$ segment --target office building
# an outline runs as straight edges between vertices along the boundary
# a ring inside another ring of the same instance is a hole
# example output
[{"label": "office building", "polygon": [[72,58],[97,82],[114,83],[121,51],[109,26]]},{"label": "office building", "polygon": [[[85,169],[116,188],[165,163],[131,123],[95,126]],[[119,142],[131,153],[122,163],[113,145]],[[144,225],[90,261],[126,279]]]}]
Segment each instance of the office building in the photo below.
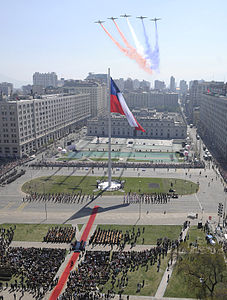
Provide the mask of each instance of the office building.
[{"label": "office building", "polygon": [[58,95],[49,95],[43,96],[38,99],[32,99],[13,101],[0,101],[0,157],[21,157],[25,155],[28,155],[36,151],[41,147],[62,137],[71,132],[76,128],[84,125],[90,116],[90,94],[67,95],[62,94]]},{"label": "office building", "polygon": [[154,85],[154,89],[156,90],[163,91],[166,87],[165,82],[163,81],[155,80]]},{"label": "office building", "polygon": [[11,83],[6,82],[2,82],[1,84],[0,82],[0,94],[7,96],[10,96],[12,94],[13,90],[13,84]]},{"label": "office building", "polygon": [[172,75],[170,78],[170,90],[171,92],[175,92],[176,90],[176,86],[175,79]]},{"label": "office building", "polygon": [[40,86],[44,88],[49,87],[57,87],[58,85],[58,80],[57,76],[55,72],[47,73],[43,73],[35,72],[33,75],[33,85],[36,86]]},{"label": "office building", "polygon": [[206,142],[210,144],[213,149],[217,149],[220,154],[224,159],[225,163],[227,160],[227,97],[225,96],[215,94],[211,93],[204,93],[201,98],[200,107],[200,115],[199,132],[201,136]]},{"label": "office building", "polygon": [[104,84],[97,82],[92,81],[72,80],[66,80],[63,89],[64,92],[88,94],[90,95],[91,111],[91,116],[93,117],[103,113],[105,111],[107,111],[107,89],[106,84]]}]

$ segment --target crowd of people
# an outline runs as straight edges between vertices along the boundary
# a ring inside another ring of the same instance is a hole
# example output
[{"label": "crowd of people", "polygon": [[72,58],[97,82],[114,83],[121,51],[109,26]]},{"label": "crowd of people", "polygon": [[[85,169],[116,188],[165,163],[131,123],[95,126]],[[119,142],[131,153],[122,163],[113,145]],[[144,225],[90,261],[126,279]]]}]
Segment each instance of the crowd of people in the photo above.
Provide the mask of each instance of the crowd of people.
[{"label": "crowd of people", "polygon": [[18,159],[7,161],[8,162],[3,161],[1,162],[0,160],[0,177],[11,171],[16,167],[20,166],[28,162],[29,160],[30,162],[30,158],[20,158],[22,159]]},{"label": "crowd of people", "polygon": [[150,193],[152,194],[145,193],[141,194],[129,192],[130,193],[124,194],[123,204],[135,204],[139,203],[144,204],[165,204],[169,202],[171,198],[178,198],[178,194],[172,193]]},{"label": "crowd of people", "polygon": [[[155,265],[156,272],[159,272],[162,261],[167,254],[168,250],[178,247],[180,243],[178,240],[174,241],[166,238],[161,238],[157,240],[157,246],[151,248],[147,250],[141,251],[86,251],[84,258],[79,264],[76,270],[71,271],[65,292],[58,299],[65,300],[71,299],[75,300],[110,299],[110,296],[116,293],[120,295],[123,293],[124,289],[128,284],[130,272],[135,272],[141,267],[143,267],[146,273],[150,267]],[[142,283],[138,282],[136,292],[139,292],[146,282],[143,279]],[[110,283],[110,289],[104,294],[103,286],[109,281]],[[107,238],[108,239],[109,235],[108,233]]]},{"label": "crowd of people", "polygon": [[38,248],[30,247],[32,248],[15,247],[11,247],[10,244],[13,238],[16,226],[7,229],[3,228],[0,229],[0,269],[7,269],[13,278],[10,284],[6,281],[5,286],[11,292],[13,292],[21,290],[23,294],[26,291],[31,293],[37,299],[42,299],[47,291],[51,289],[56,285],[58,281],[55,277],[58,270],[65,258],[66,253],[66,249]]},{"label": "crowd of people", "polygon": [[80,193],[71,194],[67,193],[53,193],[55,194],[48,193],[44,193],[40,194],[36,192],[32,192],[31,194],[27,194],[26,196],[22,198],[22,202],[50,202],[57,203],[76,204],[81,204],[85,202],[89,202],[89,201],[93,200],[94,195],[90,195],[90,194],[87,195]]},{"label": "crowd of people", "polygon": [[123,237],[122,231],[116,230],[103,230],[99,228],[93,233],[94,234],[90,237],[89,244],[95,245],[99,244],[104,245],[120,245],[121,241],[122,241]]},{"label": "crowd of people", "polygon": [[[173,168],[177,169],[178,168],[183,168],[187,169],[192,168],[204,168],[205,166],[204,162],[199,162],[193,163],[195,162],[173,163],[167,163],[159,162],[155,163],[149,162],[120,162],[112,161],[112,168]],[[41,160],[43,161],[38,161],[31,164],[30,166],[39,168],[46,167],[59,167],[57,168],[66,167],[91,167],[89,168],[100,167],[107,168],[108,166],[108,162],[106,161],[54,161],[56,162],[45,161]]]},{"label": "crowd of people", "polygon": [[57,226],[49,229],[46,235],[43,239],[43,242],[52,243],[71,243],[75,236],[76,232],[76,227],[61,227]]}]

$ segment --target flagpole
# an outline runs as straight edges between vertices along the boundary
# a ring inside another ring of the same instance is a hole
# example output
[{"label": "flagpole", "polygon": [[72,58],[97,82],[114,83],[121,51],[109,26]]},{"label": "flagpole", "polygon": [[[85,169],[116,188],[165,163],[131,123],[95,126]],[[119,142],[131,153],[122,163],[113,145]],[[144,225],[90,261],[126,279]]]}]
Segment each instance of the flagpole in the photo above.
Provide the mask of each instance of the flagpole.
[{"label": "flagpole", "polygon": [[110,67],[109,69],[108,67],[107,89],[108,87],[108,137],[109,135],[108,150],[109,150],[108,153],[108,187],[111,187],[112,176],[111,171],[111,106],[110,101],[111,93],[110,76]]}]

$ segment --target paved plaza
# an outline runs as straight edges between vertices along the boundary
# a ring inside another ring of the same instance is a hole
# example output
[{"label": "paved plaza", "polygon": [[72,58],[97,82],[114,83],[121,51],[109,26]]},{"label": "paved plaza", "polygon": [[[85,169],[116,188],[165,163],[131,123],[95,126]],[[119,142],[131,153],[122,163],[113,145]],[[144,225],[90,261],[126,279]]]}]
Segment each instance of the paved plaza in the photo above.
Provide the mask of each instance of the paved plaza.
[{"label": "paved plaza", "polygon": [[[53,167],[33,168],[28,166],[22,166],[27,172],[15,181],[5,186],[0,186],[0,217],[1,223],[25,223],[48,224],[71,224],[78,228],[77,224],[84,224],[81,231],[77,230],[77,240],[80,239],[93,210],[94,206],[98,206],[98,212],[90,231],[88,238],[91,236],[98,224],[137,225],[182,225],[189,215],[198,214],[198,219],[189,219],[192,225],[197,225],[198,221],[206,221],[210,216],[213,222],[218,222],[217,210],[219,201],[223,203],[226,201],[223,180],[211,163],[206,165],[205,169],[183,169],[151,168],[113,168],[112,175],[116,177],[135,177],[139,179],[143,177],[150,178],[171,178],[188,180],[199,184],[199,191],[195,194],[180,196],[164,204],[154,204],[124,203],[124,192],[119,196],[104,196],[100,195],[90,202],[76,203],[72,204],[35,202],[23,202],[22,200],[25,195],[21,190],[22,185],[26,182],[42,176],[56,176],[60,175],[65,176],[98,176],[102,177],[107,175],[107,168],[92,168],[60,167]],[[130,296],[130,300],[166,300],[175,298],[163,298],[164,293],[167,286],[167,275],[171,275],[172,269],[165,271],[155,296],[156,297]],[[44,247],[69,249],[69,245],[65,244],[50,244],[35,242],[19,242],[13,241],[11,246],[16,247],[35,247],[40,248]],[[111,246],[88,246],[87,250],[107,251],[111,250]],[[56,276],[60,276],[70,261],[71,257],[70,251]],[[93,142],[94,148],[90,151],[95,151],[98,144],[93,140],[86,144],[84,139],[80,144],[81,148],[87,149]],[[22,298],[21,292],[16,292],[16,299],[32,299],[32,295],[25,292]],[[14,293],[11,293],[7,290],[3,290],[0,294],[4,296],[4,299],[14,299]],[[153,245],[137,245],[132,249],[139,252],[148,249]],[[145,145],[141,140],[127,151],[135,151],[136,147],[151,147],[151,145]],[[45,159],[52,161],[56,161],[56,157],[48,157],[48,155],[41,154],[37,156],[36,160]],[[157,142],[158,147],[174,147],[170,142],[161,144]],[[52,292],[48,292],[44,299],[50,299]],[[114,147],[121,147],[116,138]],[[130,247],[128,244],[124,250],[130,251]],[[122,300],[127,299],[126,296],[122,296]],[[114,299],[120,299],[117,295]],[[108,145],[106,145],[104,150],[105,152]],[[123,147],[127,144],[126,140]],[[79,264],[76,262],[75,267]],[[113,250],[117,250],[115,246]],[[103,146],[105,142],[103,139]]]},{"label": "paved plaza", "polygon": [[220,176],[211,167],[204,170],[198,169],[144,169],[113,169],[113,176],[130,177],[148,177],[152,178],[157,177],[164,178],[168,177],[189,180],[199,184],[199,190],[196,194],[181,196],[177,199],[171,199],[170,203],[153,205],[141,204],[141,214],[139,214],[139,204],[123,204],[124,193],[120,196],[100,196],[90,203],[76,204],[64,204],[46,203],[46,212],[44,202],[21,202],[24,195],[21,191],[21,186],[26,182],[32,179],[42,176],[54,176],[58,175],[71,176],[104,176],[107,170],[102,168],[95,168],[93,175],[90,168],[49,168],[33,169],[26,166],[26,173],[14,182],[10,184],[0,188],[0,214],[1,222],[38,223],[61,223],[82,224],[86,222],[94,205],[98,205],[100,207],[98,216],[95,220],[96,224],[133,224],[137,221],[137,224],[181,224],[187,217],[188,213],[198,213],[200,219],[206,220],[210,215],[217,220],[217,211],[218,203],[225,201],[224,187]]}]

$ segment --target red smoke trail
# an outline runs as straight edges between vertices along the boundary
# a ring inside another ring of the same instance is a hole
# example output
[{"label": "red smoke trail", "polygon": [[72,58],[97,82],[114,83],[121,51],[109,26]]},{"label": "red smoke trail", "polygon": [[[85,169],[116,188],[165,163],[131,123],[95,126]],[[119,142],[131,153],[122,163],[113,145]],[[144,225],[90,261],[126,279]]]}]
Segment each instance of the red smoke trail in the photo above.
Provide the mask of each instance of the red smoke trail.
[{"label": "red smoke trail", "polygon": [[131,46],[120,29],[115,20],[113,18],[113,21],[121,37],[125,44],[129,49],[130,50],[129,53],[131,54],[131,58],[135,60],[140,66],[142,68],[147,72],[151,74],[152,74],[151,68],[147,66],[147,62],[146,59],[141,56],[133,46]]},{"label": "red smoke trail", "polygon": [[[110,38],[123,53],[130,58],[136,60],[136,61],[140,66],[143,69],[150,74],[152,74],[152,70],[146,65],[147,63],[145,59],[137,53],[136,49],[135,49],[129,44],[125,38],[124,36],[124,38],[126,42],[129,49],[127,49],[120,45],[112,36],[103,25],[104,24],[100,23],[101,26],[106,33]],[[124,35],[121,32],[122,36]],[[119,32],[120,34],[120,29]],[[122,38],[123,40],[123,37]]]}]

